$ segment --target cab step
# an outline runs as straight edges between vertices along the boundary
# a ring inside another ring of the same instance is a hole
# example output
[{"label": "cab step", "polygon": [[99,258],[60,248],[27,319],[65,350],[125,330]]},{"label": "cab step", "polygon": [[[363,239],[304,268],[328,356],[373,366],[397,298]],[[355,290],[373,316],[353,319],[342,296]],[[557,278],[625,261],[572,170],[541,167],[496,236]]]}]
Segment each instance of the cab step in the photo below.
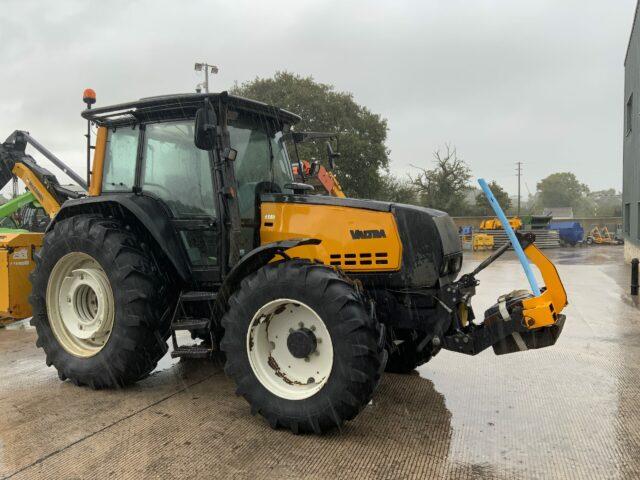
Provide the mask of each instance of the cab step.
[{"label": "cab step", "polygon": [[218,295],[214,292],[202,291],[187,291],[181,293],[180,300],[183,302],[189,302],[210,301],[214,301]]},{"label": "cab step", "polygon": [[[214,307],[213,303],[217,297],[216,293],[207,291],[182,291],[178,299],[173,315],[170,326],[172,343],[173,349],[171,353],[171,358],[211,358],[214,351],[213,345],[218,346],[212,328],[212,320],[214,311]],[[192,332],[192,338],[196,338],[193,332],[198,332],[197,336],[202,337],[202,331],[207,331],[207,338],[206,344],[194,345],[179,345],[176,331],[188,331]],[[207,318],[203,318],[207,311],[211,315]],[[200,305],[193,305],[198,303],[199,301]],[[189,307],[185,306],[188,302]]]},{"label": "cab step", "polygon": [[175,331],[180,330],[186,330],[190,331],[197,330],[208,329],[210,324],[210,320],[206,318],[177,318],[172,321],[171,325],[171,329]]},{"label": "cab step", "polygon": [[203,359],[210,358],[213,353],[213,349],[210,347],[202,345],[186,345],[174,347],[174,349],[171,353],[171,358],[194,358]]}]

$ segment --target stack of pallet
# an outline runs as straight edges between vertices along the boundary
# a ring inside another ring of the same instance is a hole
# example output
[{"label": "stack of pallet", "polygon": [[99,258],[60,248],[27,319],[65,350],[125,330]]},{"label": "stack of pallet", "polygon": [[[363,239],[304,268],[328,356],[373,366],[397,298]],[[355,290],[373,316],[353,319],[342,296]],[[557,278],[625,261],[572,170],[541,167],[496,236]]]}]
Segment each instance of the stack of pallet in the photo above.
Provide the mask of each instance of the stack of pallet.
[{"label": "stack of pallet", "polygon": [[[556,230],[551,230],[541,229],[532,231],[536,236],[535,244],[540,248],[555,248],[560,246],[559,232]],[[481,232],[492,236],[494,241],[494,248],[498,248],[508,242],[508,238],[506,232],[502,229],[498,230],[484,230]],[[524,233],[527,231],[522,231],[520,232]]]}]

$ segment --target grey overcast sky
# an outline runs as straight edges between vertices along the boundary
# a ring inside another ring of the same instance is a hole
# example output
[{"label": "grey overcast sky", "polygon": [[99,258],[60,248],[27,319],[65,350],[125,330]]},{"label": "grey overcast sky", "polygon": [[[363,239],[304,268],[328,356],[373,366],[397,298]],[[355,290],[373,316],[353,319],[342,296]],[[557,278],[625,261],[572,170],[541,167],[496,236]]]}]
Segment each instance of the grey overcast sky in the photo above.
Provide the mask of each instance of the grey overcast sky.
[{"label": "grey overcast sky", "polygon": [[193,70],[194,60],[219,64],[221,73],[213,78],[213,90],[224,90],[239,82],[285,70],[312,77],[354,94],[356,100],[388,119],[392,172],[404,176],[412,164],[431,167],[431,152],[446,142],[454,144],[475,175],[497,180],[511,193],[516,192],[515,161],[524,162],[524,179],[531,192],[542,177],[557,171],[572,171],[593,190],[621,186],[624,57],[635,8],[635,0],[554,0],[290,1],[117,1],[59,0],[52,2],[3,0],[0,21],[0,135],[3,139],[15,129],[25,129],[78,170],[84,167],[84,122],[79,115],[83,88],[95,88],[100,106],[159,94],[192,91],[200,78]]}]

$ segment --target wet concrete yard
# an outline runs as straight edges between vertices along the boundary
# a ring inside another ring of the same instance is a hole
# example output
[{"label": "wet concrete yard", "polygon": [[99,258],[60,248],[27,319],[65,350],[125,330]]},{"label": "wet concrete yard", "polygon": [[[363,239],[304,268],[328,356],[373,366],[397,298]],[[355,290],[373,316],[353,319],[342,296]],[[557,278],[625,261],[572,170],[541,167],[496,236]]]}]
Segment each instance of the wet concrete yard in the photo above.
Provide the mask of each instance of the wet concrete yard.
[{"label": "wet concrete yard", "polygon": [[[443,351],[411,376],[386,375],[371,404],[341,431],[321,437],[296,436],[284,431],[274,431],[259,417],[251,417],[247,403],[234,395],[234,387],[216,363],[164,361],[149,378],[133,387],[117,391],[94,391],[59,381],[55,369],[45,367],[43,352],[35,348],[35,332],[31,329],[0,329],[0,478],[146,478],[151,477],[268,478],[639,478],[640,473],[640,310],[628,295],[628,267],[624,265],[620,246],[547,251],[558,267],[570,297],[564,332],[555,347],[498,357],[490,349],[473,358]],[[479,315],[501,294],[527,285],[521,269],[512,256],[499,261],[483,273],[474,306]],[[484,254],[467,254],[464,269],[471,270]]]}]

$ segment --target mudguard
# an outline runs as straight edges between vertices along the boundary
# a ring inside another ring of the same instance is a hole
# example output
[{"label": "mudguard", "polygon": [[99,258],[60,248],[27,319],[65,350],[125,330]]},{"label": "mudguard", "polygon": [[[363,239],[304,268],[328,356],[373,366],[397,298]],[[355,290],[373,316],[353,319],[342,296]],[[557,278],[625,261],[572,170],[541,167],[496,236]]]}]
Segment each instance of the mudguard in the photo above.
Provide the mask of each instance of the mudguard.
[{"label": "mudguard", "polygon": [[275,257],[279,255],[286,259],[289,258],[286,251],[292,248],[305,245],[317,245],[321,243],[321,240],[313,238],[302,238],[275,242],[262,245],[252,250],[243,256],[239,262],[234,266],[225,279],[218,293],[216,302],[217,306],[223,310],[226,309],[226,303],[231,295],[238,287],[243,278],[270,262]]},{"label": "mudguard", "polygon": [[122,193],[92,197],[85,197],[65,202],[58,213],[47,227],[48,232],[56,222],[80,213],[102,213],[116,209],[120,210],[119,215],[124,210],[129,215],[135,217],[148,232],[172,264],[182,281],[188,281],[191,276],[191,270],[190,265],[180,242],[171,223],[171,214],[161,202],[149,196],[130,193]]}]

